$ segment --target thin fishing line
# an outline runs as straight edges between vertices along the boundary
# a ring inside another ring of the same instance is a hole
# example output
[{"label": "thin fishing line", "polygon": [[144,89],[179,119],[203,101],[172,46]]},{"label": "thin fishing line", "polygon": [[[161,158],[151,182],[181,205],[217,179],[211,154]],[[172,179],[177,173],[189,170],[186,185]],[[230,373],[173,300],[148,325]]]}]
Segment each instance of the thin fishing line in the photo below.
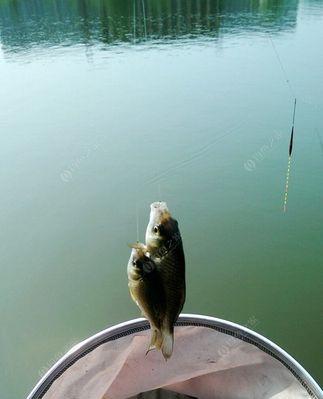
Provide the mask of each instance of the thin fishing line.
[{"label": "thin fishing line", "polygon": [[158,187],[159,201],[163,200],[162,199],[161,194],[161,185],[162,184],[158,183]]},{"label": "thin fishing line", "polygon": [[[270,41],[277,59],[284,76],[286,82],[292,95],[292,97],[296,98],[296,95],[294,90],[292,86],[289,78],[285,68],[284,67],[281,59],[275,45],[273,40],[269,32],[266,32]],[[315,108],[322,108],[317,105],[318,104],[313,104],[311,101],[309,102],[305,100],[305,101],[300,100],[304,103],[314,107]]]},{"label": "thin fishing line", "polygon": [[142,0],[142,8],[143,12],[144,26],[145,39],[147,39],[147,31],[146,22],[146,18],[145,7],[144,0]]},{"label": "thin fishing line", "polygon": [[297,101],[295,97],[294,102],[293,117],[292,121],[292,125],[294,128],[295,121],[296,107],[296,103]]},{"label": "thin fishing line", "polygon": [[136,201],[136,228],[137,240],[136,240],[138,244],[139,240],[139,216],[138,201]]},{"label": "thin fishing line", "polygon": [[144,185],[148,185],[156,183],[170,174],[183,167],[190,164],[204,155],[210,151],[211,151],[215,144],[224,137],[234,133],[240,129],[241,129],[244,123],[238,124],[238,125],[228,129],[226,131],[223,135],[217,136],[212,140],[194,152],[190,156],[179,161],[162,171],[152,177],[145,182]]},{"label": "thin fishing line", "polygon": [[288,162],[286,176],[285,191],[284,196],[283,209],[285,213],[287,210],[288,193],[291,167],[291,160],[293,147],[294,131],[295,120],[296,108],[296,96],[288,76],[278,52],[270,34],[267,32],[268,37],[270,41],[275,54],[283,74],[286,82],[289,88],[291,94],[294,99],[293,115],[291,133],[290,137],[288,157]]},{"label": "thin fishing line", "polygon": [[281,59],[275,45],[273,40],[272,39],[271,35],[267,32],[268,37],[270,41],[275,54],[279,64],[284,76],[286,82],[288,86],[293,98],[297,97],[296,96],[290,81],[287,73],[284,67]]},{"label": "thin fishing line", "polygon": [[136,0],[133,0],[133,43],[135,43],[136,39]]}]

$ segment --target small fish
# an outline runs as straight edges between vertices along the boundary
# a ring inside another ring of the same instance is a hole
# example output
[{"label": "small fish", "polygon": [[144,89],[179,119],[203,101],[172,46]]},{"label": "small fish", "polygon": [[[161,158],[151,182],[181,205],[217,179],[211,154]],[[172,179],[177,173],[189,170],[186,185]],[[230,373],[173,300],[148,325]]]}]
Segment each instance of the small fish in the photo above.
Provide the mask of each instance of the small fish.
[{"label": "small fish", "polygon": [[161,349],[164,337],[163,338],[162,326],[165,316],[166,308],[165,293],[160,274],[154,261],[150,258],[145,245],[141,243],[137,243],[132,246],[132,250],[127,269],[128,277],[128,285],[131,296],[134,301],[140,309],[144,317],[148,318],[151,328],[151,341],[147,353],[153,349]]},{"label": "small fish", "polygon": [[176,322],[185,302],[185,294],[186,290],[185,281],[185,260],[182,241],[177,221],[173,219],[169,211],[165,202],[155,202],[151,204],[150,218],[146,232],[146,246],[151,258],[155,263],[158,271],[160,274],[165,292],[166,302],[166,313],[162,325],[162,333],[164,337],[161,348],[163,354],[166,359],[172,356],[174,339],[174,323]]}]

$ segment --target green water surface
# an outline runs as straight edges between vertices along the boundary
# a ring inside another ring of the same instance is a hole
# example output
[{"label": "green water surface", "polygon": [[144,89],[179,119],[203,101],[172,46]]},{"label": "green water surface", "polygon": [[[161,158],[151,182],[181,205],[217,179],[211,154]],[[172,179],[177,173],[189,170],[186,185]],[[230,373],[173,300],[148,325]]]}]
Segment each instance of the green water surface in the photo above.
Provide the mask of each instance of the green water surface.
[{"label": "green water surface", "polygon": [[[319,382],[323,381],[323,368],[321,360],[322,334],[323,199],[323,1],[307,0],[143,0],[24,0],[0,0],[0,272],[0,396],[4,399],[24,398],[48,368],[74,344],[108,326],[140,316],[127,291],[126,266],[130,251],[127,245],[137,239],[136,213],[139,221],[139,239],[143,240],[151,201],[164,199],[180,224],[187,262],[187,300],[183,311],[222,318],[248,326],[272,340],[296,358]],[[289,184],[288,210],[282,213],[294,95],[297,99],[294,145]]]}]

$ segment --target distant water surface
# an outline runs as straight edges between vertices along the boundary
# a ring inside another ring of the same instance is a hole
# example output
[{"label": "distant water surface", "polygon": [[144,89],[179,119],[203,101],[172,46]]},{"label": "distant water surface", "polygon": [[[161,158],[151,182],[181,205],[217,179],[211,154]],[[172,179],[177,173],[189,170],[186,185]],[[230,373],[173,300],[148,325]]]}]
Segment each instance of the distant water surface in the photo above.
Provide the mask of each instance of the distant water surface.
[{"label": "distant water surface", "polygon": [[[35,0],[1,0],[0,5],[0,170],[1,188],[0,207],[1,227],[0,331],[1,397],[8,399],[24,397],[49,367],[75,343],[104,328],[139,315],[127,292],[126,265],[130,252],[127,244],[137,240],[136,212],[139,220],[139,239],[143,240],[151,202],[164,198],[180,224],[186,252],[188,293],[184,312],[211,315],[249,326],[281,346],[299,361],[317,380],[322,382],[321,346],[323,201],[323,51],[323,2],[312,0],[237,0],[201,1]],[[282,212],[294,92],[298,99],[287,213]]]}]

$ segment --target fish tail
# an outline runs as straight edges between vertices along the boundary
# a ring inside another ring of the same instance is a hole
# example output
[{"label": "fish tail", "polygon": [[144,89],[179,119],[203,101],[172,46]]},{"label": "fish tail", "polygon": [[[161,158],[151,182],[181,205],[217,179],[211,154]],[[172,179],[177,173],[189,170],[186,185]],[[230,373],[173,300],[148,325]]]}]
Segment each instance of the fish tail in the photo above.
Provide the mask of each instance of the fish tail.
[{"label": "fish tail", "polygon": [[162,332],[163,339],[162,341],[161,350],[164,357],[166,361],[171,357],[173,350],[174,337],[173,334],[173,329],[164,329]]},{"label": "fish tail", "polygon": [[156,349],[160,350],[162,346],[163,341],[163,337],[162,333],[159,329],[155,328],[152,329],[150,344],[149,345],[148,351],[147,349],[146,355],[152,350]]}]

